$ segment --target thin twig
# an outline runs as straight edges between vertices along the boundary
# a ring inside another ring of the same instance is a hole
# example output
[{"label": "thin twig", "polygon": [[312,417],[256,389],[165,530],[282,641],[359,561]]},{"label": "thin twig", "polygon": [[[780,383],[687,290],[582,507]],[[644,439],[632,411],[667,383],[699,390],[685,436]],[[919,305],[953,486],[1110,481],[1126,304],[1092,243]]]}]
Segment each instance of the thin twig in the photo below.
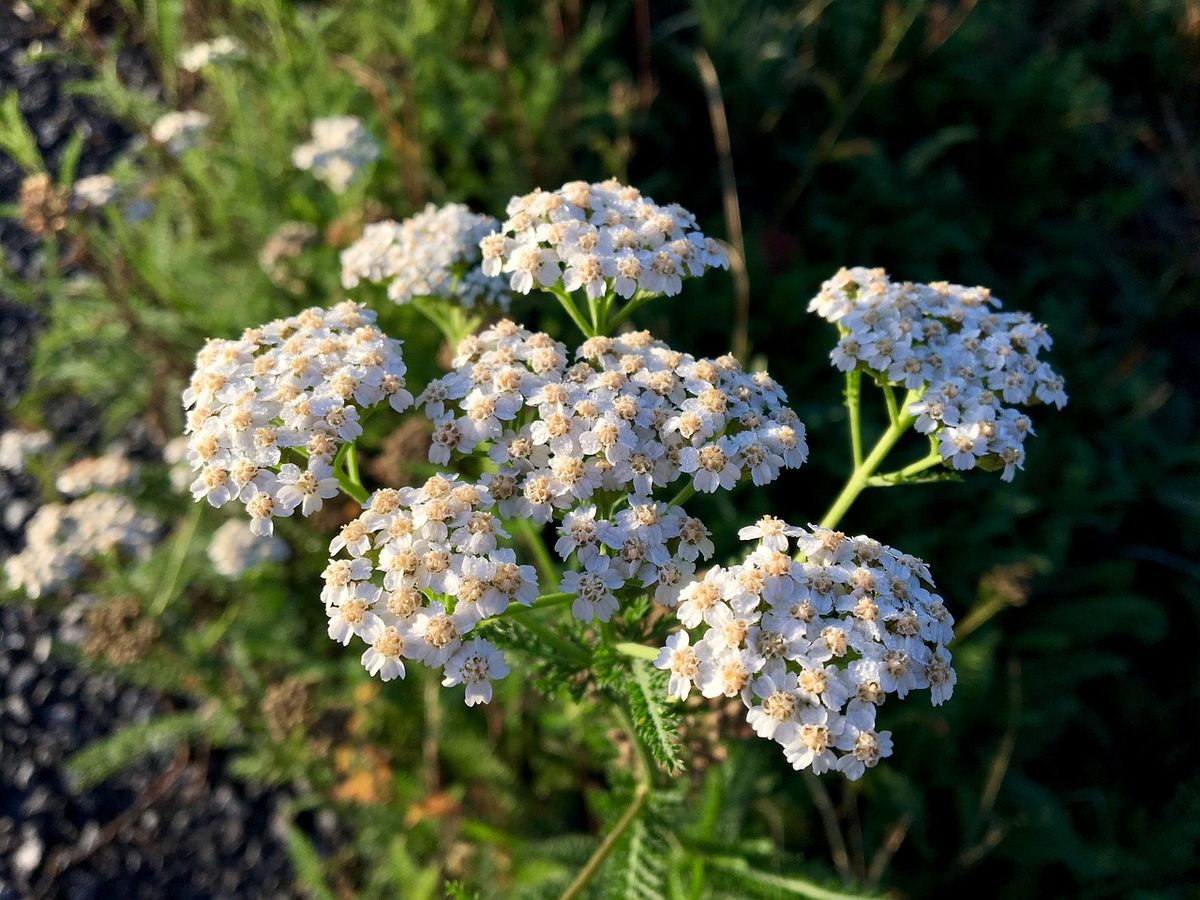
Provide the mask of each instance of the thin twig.
[{"label": "thin twig", "polygon": [[865,886],[869,892],[873,892],[877,887],[891,861],[906,837],[913,819],[912,811],[905,811],[889,828],[881,844],[873,857],[868,870]]},{"label": "thin twig", "polygon": [[745,260],[745,247],[728,124],[718,76],[710,57],[704,49],[696,49],[694,58],[705,92],[709,115],[718,159],[728,240],[732,251],[729,256],[735,291],[735,313],[732,337],[732,352],[737,359],[746,365],[748,353],[748,335],[750,308],[750,286]]},{"label": "thin twig", "polygon": [[849,885],[853,883],[853,873],[848,854],[846,841],[829,793],[819,777],[806,770],[804,774],[804,779],[814,804],[819,814],[830,848],[831,859],[843,883]]}]

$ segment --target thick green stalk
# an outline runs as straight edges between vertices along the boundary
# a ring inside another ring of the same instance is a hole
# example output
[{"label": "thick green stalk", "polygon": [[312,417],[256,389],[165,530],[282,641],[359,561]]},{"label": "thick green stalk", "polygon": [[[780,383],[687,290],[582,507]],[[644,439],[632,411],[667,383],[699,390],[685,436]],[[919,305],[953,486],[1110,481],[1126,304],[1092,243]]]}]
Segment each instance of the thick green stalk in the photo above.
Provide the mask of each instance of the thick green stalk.
[{"label": "thick green stalk", "polygon": [[559,578],[558,567],[549,552],[542,538],[539,528],[530,520],[523,518],[516,518],[511,520],[514,528],[520,535],[534,556],[535,565],[541,577],[547,582],[546,587],[557,585]]},{"label": "thick green stalk", "polygon": [[903,416],[886,430],[861,464],[856,466],[841,492],[819,522],[820,527],[834,529],[860,494],[868,485],[868,481],[894,446],[904,435],[915,419],[909,416]]},{"label": "thick green stalk", "polygon": [[555,284],[544,289],[554,294],[572,320],[581,331],[585,337],[592,337],[596,333],[583,315],[569,293],[559,285]]},{"label": "thick green stalk", "polygon": [[845,403],[847,410],[849,423],[853,463],[855,467],[861,466],[863,459],[863,453],[861,433],[861,412],[860,408],[862,371],[856,368],[846,374],[845,395]]}]

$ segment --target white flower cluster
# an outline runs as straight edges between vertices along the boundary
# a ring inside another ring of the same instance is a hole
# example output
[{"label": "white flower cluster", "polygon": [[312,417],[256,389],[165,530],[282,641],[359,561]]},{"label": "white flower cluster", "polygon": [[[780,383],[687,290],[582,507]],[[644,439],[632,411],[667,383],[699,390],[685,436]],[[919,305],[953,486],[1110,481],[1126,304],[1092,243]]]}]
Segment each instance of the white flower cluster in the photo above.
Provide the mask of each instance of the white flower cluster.
[{"label": "white flower cluster", "polygon": [[502,614],[512,603],[531,605],[539,591],[534,567],[517,564],[515,552],[498,544],[507,536],[492,510],[496,504],[487,487],[436,475],[419,488],[385,489],[374,492],[361,515],[345,525],[330,546],[331,559],[325,571],[322,596],[329,619],[329,637],[345,645],[355,636],[369,645],[361,660],[368,672],[386,681],[405,675],[405,659],[418,661],[433,668],[444,667],[444,685],[466,684],[466,705],[490,702],[493,682],[510,671],[501,653],[484,639],[466,637],[481,620]]},{"label": "white flower cluster", "polygon": [[209,41],[197,43],[186,48],[179,55],[179,66],[189,72],[197,72],[206,67],[244,58],[245,54],[244,48],[238,40],[230,36],[220,36]]},{"label": "white flower cluster", "polygon": [[[835,768],[853,780],[892,752],[891,733],[876,731],[876,711],[890,693],[902,699],[910,691],[928,688],[935,706],[949,699],[956,679],[947,647],[953,636],[952,618],[934,588],[926,564],[873,540],[818,528],[800,529],[768,516],[752,526],[741,530],[740,537],[761,541],[744,563],[727,568],[716,566],[682,590],[676,612],[684,628],[669,638],[655,665],[670,672],[669,693],[683,700],[694,686],[706,697],[740,697],[748,710],[746,719],[759,736],[779,743],[792,767],[820,773]],[[803,562],[789,554],[789,539],[795,539]]]},{"label": "white flower cluster", "polygon": [[136,472],[130,460],[119,452],[109,452],[100,456],[83,458],[71,464],[58,475],[55,486],[59,493],[72,497],[98,490],[110,490],[132,484],[136,478]]},{"label": "white flower cluster", "polygon": [[151,136],[158,143],[164,145],[171,155],[178,156],[198,143],[202,133],[210,124],[210,117],[206,114],[193,110],[168,112],[155,121],[151,130]]},{"label": "white flower cluster", "polygon": [[323,181],[337,194],[343,193],[361,170],[379,157],[380,147],[356,116],[336,116],[316,119],[311,126],[312,140],[294,148],[292,156],[293,164],[299,169],[313,172],[314,176]]},{"label": "white flower cluster", "polygon": [[342,285],[349,289],[364,281],[375,283],[388,282],[388,298],[399,304],[410,302],[413,298],[434,296],[453,300],[469,310],[477,305],[508,309],[511,297],[503,279],[483,275],[479,241],[497,227],[497,221],[489,216],[474,213],[464,204],[450,204],[440,207],[428,203],[424,211],[401,222],[387,221],[366,225],[361,238],[341,253]]},{"label": "white flower cluster", "polygon": [[38,597],[78,577],[87,561],[101,555],[119,550],[140,554],[147,552],[155,541],[159,527],[156,520],[139,512],[129,498],[111,493],[94,493],[68,503],[52,503],[41,506],[25,527],[25,549],[5,560],[5,572],[10,585],[32,597]]},{"label": "white flower cluster", "polygon": [[[574,552],[585,570],[566,574],[562,590],[579,595],[573,611],[580,619],[608,621],[617,606],[615,591],[631,581],[644,588],[656,583],[656,595],[666,603],[694,570],[694,561],[713,552],[703,523],[652,497],[685,477],[702,492],[730,489],[747,476],[758,486],[775,480],[783,468],[799,467],[808,455],[803,424],[785,404],[784,391],[765,373],[745,373],[731,355],[711,361],[676,352],[644,331],[589,339],[578,349],[579,362],[569,366],[565,347],[544,333],[532,333],[506,319],[461,343],[451,373],[429,384],[416,401],[435,424],[428,459],[442,465],[489,442],[488,456],[498,469],[484,477],[501,515],[544,524],[558,517],[562,522],[557,549],[565,561]],[[591,498],[604,491],[611,496],[631,495],[628,507],[610,519],[599,519]]]},{"label": "white flower cluster", "polygon": [[119,186],[112,176],[105,174],[98,174],[79,179],[72,185],[71,194],[72,206],[77,209],[98,209],[106,206],[117,198],[120,192]]},{"label": "white flower cluster", "polygon": [[700,275],[712,267],[728,268],[728,258],[719,244],[699,231],[695,216],[677,204],[660,206],[633,188],[611,180],[599,183],[571,182],[552,192],[539,190],[510,199],[500,230],[482,239],[483,273],[493,276],[509,272],[511,289],[526,295],[534,286],[545,289],[560,281],[568,292],[583,290],[589,298],[600,298],[610,291],[628,300],[637,293],[672,296],[680,292],[683,279]]},{"label": "white flower cluster", "polygon": [[[297,508],[308,517],[339,492],[332,464],[339,447],[362,434],[361,413],[386,399],[397,412],[412,405],[412,396],[405,388],[405,370],[400,341],[386,337],[374,324],[375,313],[349,301],[326,310],[314,307],[290,318],[247,330],[239,340],[210,340],[197,356],[197,366],[182,400],[187,411],[188,459],[198,476],[190,487],[194,498],[218,507],[234,499],[245,503],[256,535],[272,534],[274,516],[289,516]],[[284,462],[287,453],[297,460]]]},{"label": "white flower cluster", "polygon": [[16,473],[24,472],[27,459],[42,453],[51,446],[51,435],[46,431],[27,432],[16,429],[9,429],[0,434],[0,469]]},{"label": "white flower cluster", "polygon": [[260,537],[253,532],[249,524],[242,520],[232,519],[222,524],[213,534],[207,550],[208,557],[216,572],[226,578],[239,578],[252,568],[267,562],[286,560],[290,554],[287,544],[276,536]]},{"label": "white flower cluster", "polygon": [[1052,344],[1047,329],[1025,312],[999,312],[1000,303],[988,290],[944,283],[923,284],[891,281],[882,269],[844,268],[824,284],[808,308],[839,327],[841,337],[830,358],[843,372],[862,367],[908,389],[924,393],[909,409],[917,431],[938,437],[940,456],[956,470],[970,469],[978,465],[1002,470],[1002,479],[1008,481],[1024,463],[1024,439],[1033,432],[1031,419],[1013,406],[1041,402],[1061,408],[1067,401],[1063,379],[1036,356]]}]

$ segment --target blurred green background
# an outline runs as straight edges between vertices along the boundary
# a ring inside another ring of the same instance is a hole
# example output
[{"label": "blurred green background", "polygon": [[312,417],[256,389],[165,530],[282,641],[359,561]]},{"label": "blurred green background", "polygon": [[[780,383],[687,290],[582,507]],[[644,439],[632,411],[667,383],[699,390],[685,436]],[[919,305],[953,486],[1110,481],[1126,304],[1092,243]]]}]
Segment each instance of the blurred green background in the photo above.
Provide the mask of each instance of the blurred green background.
[{"label": "blurred green background", "polygon": [[[827,361],[833,331],[804,309],[820,283],[842,265],[885,266],[895,278],[980,284],[1049,325],[1071,400],[1064,412],[1038,408],[1026,469],[1009,486],[979,472],[959,483],[868,491],[842,524],[926,558],[960,626],[957,693],[946,707],[899,704],[883,710],[898,751],[855,789],[828,784],[849,841],[849,882],[900,896],[1194,896],[1199,884],[1200,782],[1188,723],[1197,710],[1200,479],[1195,358],[1200,322],[1200,5],[1194,0],[928,2],[701,0],[692,3],[466,0],[289,4],[258,0],[130,0],[115,4],[33,4],[92,74],[76,86],[138,134],[166,109],[201,108],[213,116],[204,151],[175,159],[133,151],[114,170],[154,205],[144,223],[113,222],[83,237],[97,274],[83,286],[58,276],[3,285],[40,309],[49,325],[38,348],[31,390],[13,417],[33,425],[64,394],[89,397],[111,436],[144,419],[160,440],[178,433],[177,389],[201,340],[340,296],[336,255],[367,221],[454,199],[498,215],[511,194],[614,175],[698,214],[707,232],[744,245],[748,314],[738,314],[738,277],[714,272],[639,320],[678,349],[716,356],[744,331],[750,354],[781,381],[809,430],[812,461],[769,487],[706,501],[722,554],[734,552],[736,527],[767,511],[801,523],[816,519],[838,490],[848,458],[839,380]],[[605,730],[512,677],[487,713],[443,709],[440,744],[428,749],[429,694],[416,679],[371,693],[355,661],[325,640],[316,591],[322,539],[297,527],[288,536],[301,551],[296,565],[233,589],[205,579],[202,547],[189,551],[186,586],[163,615],[160,653],[129,667],[128,677],[222,704],[241,729],[235,742],[245,776],[307,786],[306,803],[330,803],[349,824],[346,843],[304,871],[337,894],[384,895],[404,878],[452,876],[492,897],[552,891],[594,844],[558,836],[600,832],[620,808],[603,786],[620,784],[620,761]],[[761,741],[728,739],[724,761],[681,776],[678,795],[647,828],[672,866],[708,854],[709,888],[723,896],[771,893],[743,882],[722,853],[762,870],[835,883],[839,873],[809,785]],[[385,149],[369,180],[338,199],[290,165],[289,154],[315,116],[358,114]],[[307,679],[314,707],[351,723],[324,748],[298,734],[273,742],[261,721],[262,696],[287,678]],[[304,258],[300,294],[280,289],[258,268],[258,250],[284,220],[313,223],[322,239]],[[175,66],[182,45],[223,33],[240,38],[249,58],[200,78]],[[417,386],[435,372],[436,341],[416,316],[392,311]],[[115,61],[131,52],[149,63],[162,95],[130,88]],[[525,324],[567,333],[555,310],[533,298],[513,311]],[[356,763],[329,769],[337,754],[365,754],[375,783],[346,788]],[[237,603],[245,606],[213,642],[196,637]],[[166,516],[191,515],[188,503],[162,500]],[[743,234],[731,229],[729,201],[737,203]],[[167,564],[147,562],[147,584]]]}]

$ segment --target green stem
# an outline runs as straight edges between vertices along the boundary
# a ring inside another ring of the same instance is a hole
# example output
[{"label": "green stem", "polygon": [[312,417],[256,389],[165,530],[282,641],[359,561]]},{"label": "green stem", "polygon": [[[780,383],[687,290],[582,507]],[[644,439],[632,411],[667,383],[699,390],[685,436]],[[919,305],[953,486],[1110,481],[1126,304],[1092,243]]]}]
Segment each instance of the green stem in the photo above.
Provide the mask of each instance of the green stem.
[{"label": "green stem", "polygon": [[668,503],[669,506],[680,506],[692,497],[695,493],[694,481],[689,481]]},{"label": "green stem", "polygon": [[585,319],[571,296],[560,285],[556,284],[544,289],[554,294],[572,320],[581,331],[585,337],[593,337],[595,332]]},{"label": "green stem", "polygon": [[161,615],[173,598],[180,575],[200,519],[202,507],[196,505],[178,533],[162,580],[150,610],[154,617]]},{"label": "green stem", "polygon": [[630,300],[606,323],[607,333],[611,333],[631,315],[635,311],[642,306],[659,296],[658,294],[644,294],[638,293]]},{"label": "green stem", "polygon": [[939,465],[943,462],[942,457],[937,452],[931,452],[929,455],[899,470],[874,476],[868,480],[868,486],[873,487],[895,486],[903,484],[905,480],[930,468]]},{"label": "green stem", "polygon": [[591,658],[588,652],[574,643],[564,639],[555,633],[544,623],[538,620],[530,609],[518,609],[505,614],[514,622],[538,637],[557,651],[565,658],[586,667],[590,664]]},{"label": "green stem", "polygon": [[818,524],[823,528],[835,528],[861,492],[868,486],[868,481],[878,468],[887,455],[910,427],[915,418],[905,415],[892,424],[881,436],[862,464],[857,465],[840,493]]},{"label": "green stem", "polygon": [[645,806],[650,794],[650,785],[645,781],[641,781],[635,786],[632,800],[617,822],[568,887],[560,896],[560,900],[573,900],[581,895],[584,889],[595,876],[605,861],[612,852],[624,833],[637,818]]},{"label": "green stem", "polygon": [[539,530],[530,519],[517,518],[512,520],[514,530],[518,532],[534,556],[535,565],[541,577],[547,582],[546,586],[557,585],[559,578],[559,574],[557,565],[551,556],[542,538]]},{"label": "green stem", "polygon": [[341,490],[357,502],[364,505],[368,498],[368,492],[362,484],[359,475],[356,451],[356,445],[348,442],[338,453],[334,461],[333,469]]},{"label": "green stem", "polygon": [[660,651],[655,648],[640,644],[628,642],[614,644],[613,649],[620,654],[653,662],[658,658]]},{"label": "green stem", "polygon": [[889,384],[883,384],[882,388],[887,406],[888,414],[890,422],[894,425],[900,420],[900,413],[898,409],[894,388]]},{"label": "green stem", "polygon": [[861,466],[863,459],[863,453],[861,431],[861,370],[856,368],[846,374],[845,395],[845,403],[848,414],[853,462],[855,467]]}]

